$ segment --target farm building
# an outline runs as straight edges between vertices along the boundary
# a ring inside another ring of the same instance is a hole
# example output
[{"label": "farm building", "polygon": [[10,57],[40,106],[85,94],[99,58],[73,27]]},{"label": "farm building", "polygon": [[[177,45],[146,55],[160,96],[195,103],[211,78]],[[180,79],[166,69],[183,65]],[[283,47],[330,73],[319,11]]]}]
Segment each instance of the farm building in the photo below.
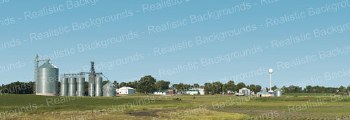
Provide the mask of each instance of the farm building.
[{"label": "farm building", "polygon": [[190,89],[186,91],[185,90],[185,94],[194,95],[204,95],[205,93],[204,94],[204,89],[202,88],[193,88],[195,89]]},{"label": "farm building", "polygon": [[246,88],[241,88],[243,89],[239,89],[239,91],[237,95],[240,96],[250,96],[251,94],[251,93],[250,89]]},{"label": "farm building", "polygon": [[152,94],[156,95],[167,95],[167,91],[157,91]]},{"label": "farm building", "polygon": [[172,95],[176,93],[174,89],[168,89],[167,93],[168,91],[168,94]]},{"label": "farm building", "polygon": [[116,89],[116,93],[118,94],[127,95],[134,94],[135,93],[135,89],[130,87],[122,87],[118,89]]},{"label": "farm building", "polygon": [[282,90],[278,89],[274,90],[274,96],[277,97],[281,97],[282,95]]},{"label": "farm building", "polygon": [[257,95],[257,97],[272,97],[272,94],[271,94],[267,92],[258,92]]},{"label": "farm building", "polygon": [[171,95],[175,94],[175,90],[173,89],[166,89],[168,90],[158,91],[153,92],[154,95]]},{"label": "farm building", "polygon": [[197,90],[189,90],[185,91],[185,94],[192,95],[198,95],[199,93],[199,91]]},{"label": "farm building", "polygon": [[197,88],[197,90],[198,90],[200,95],[204,95],[205,93],[204,88]]},{"label": "farm building", "polygon": [[265,90],[261,90],[263,91],[257,93],[257,97],[270,97],[274,96],[274,95],[270,93]]}]

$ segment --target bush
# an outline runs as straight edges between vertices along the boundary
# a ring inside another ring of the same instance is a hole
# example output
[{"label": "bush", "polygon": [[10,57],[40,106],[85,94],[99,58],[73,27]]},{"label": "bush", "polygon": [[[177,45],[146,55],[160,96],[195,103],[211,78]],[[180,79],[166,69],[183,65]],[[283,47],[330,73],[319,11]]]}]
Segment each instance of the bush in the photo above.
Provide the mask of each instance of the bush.
[{"label": "bush", "polygon": [[173,98],[173,100],[179,101],[183,100],[180,98]]}]

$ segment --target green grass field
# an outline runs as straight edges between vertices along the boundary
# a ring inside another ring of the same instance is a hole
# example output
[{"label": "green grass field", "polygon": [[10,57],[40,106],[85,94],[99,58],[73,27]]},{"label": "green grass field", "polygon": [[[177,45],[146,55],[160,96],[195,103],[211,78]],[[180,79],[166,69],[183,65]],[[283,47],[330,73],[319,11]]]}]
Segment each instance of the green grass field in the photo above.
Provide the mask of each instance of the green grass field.
[{"label": "green grass field", "polygon": [[29,95],[0,95],[0,113],[1,119],[23,119],[34,120],[39,119],[43,120],[66,119],[78,120],[95,119],[148,120],[180,120],[184,119],[195,120],[214,120],[251,119],[255,120],[266,119],[288,119],[292,120],[297,119],[350,119],[350,96],[339,96],[320,94],[289,94],[282,97],[265,98],[247,97],[243,97],[224,95],[186,96],[188,95],[172,96],[157,96],[135,95],[129,96],[107,97],[52,97]]}]

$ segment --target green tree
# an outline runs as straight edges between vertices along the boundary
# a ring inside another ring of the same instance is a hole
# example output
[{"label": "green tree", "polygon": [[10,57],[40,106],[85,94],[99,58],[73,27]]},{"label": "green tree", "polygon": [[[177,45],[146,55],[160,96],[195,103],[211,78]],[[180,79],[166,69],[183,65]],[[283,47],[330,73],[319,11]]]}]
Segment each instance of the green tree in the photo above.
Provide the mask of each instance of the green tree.
[{"label": "green tree", "polygon": [[126,86],[134,88],[137,88],[138,84],[138,81],[134,81],[126,83]]},{"label": "green tree", "polygon": [[115,87],[119,88],[119,83],[116,81],[113,82],[113,83]]},{"label": "green tree", "polygon": [[122,87],[127,86],[127,83],[125,82],[121,82],[118,87],[118,88]]},{"label": "green tree", "polygon": [[185,85],[182,83],[180,83],[175,86],[175,87],[179,93],[180,92],[183,93],[185,89]]},{"label": "green tree", "polygon": [[179,84],[174,84],[170,87],[173,89],[176,89],[176,86]]},{"label": "green tree", "polygon": [[346,93],[347,88],[343,87],[345,86],[340,86],[339,89],[338,94],[344,95],[345,91]]},{"label": "green tree", "polygon": [[214,93],[219,94],[222,92],[223,92],[223,85],[220,81],[216,81],[215,83],[214,81],[212,88],[213,86],[214,92]]},{"label": "green tree", "polygon": [[231,91],[236,91],[236,86],[233,80],[231,80],[227,82],[224,86],[224,90],[226,91],[230,90]]},{"label": "green tree", "polygon": [[168,81],[160,80],[156,82],[155,85],[157,90],[162,91],[170,88],[169,87],[170,82]]},{"label": "green tree", "polygon": [[291,93],[287,90],[289,89],[285,86],[282,86],[281,90],[285,93]]},{"label": "green tree", "polygon": [[256,85],[254,84],[252,84],[247,87],[247,88],[254,92],[255,94],[257,90],[256,89]]},{"label": "green tree", "polygon": [[184,84],[184,90],[187,90],[191,88],[191,85],[189,84]]},{"label": "green tree", "polygon": [[240,89],[246,87],[246,85],[242,82],[241,82],[237,84],[237,89]]},{"label": "green tree", "polygon": [[291,85],[287,87],[285,86],[284,86],[281,88],[283,92],[284,91],[286,93],[302,93],[303,92],[302,87]]},{"label": "green tree", "polygon": [[270,89],[275,90],[279,88],[276,86],[274,86]]},{"label": "green tree", "polygon": [[213,86],[212,83],[206,83],[205,82],[204,87],[205,94],[214,94],[214,90],[212,86]]},{"label": "green tree", "polygon": [[255,91],[254,92],[256,93],[261,91],[262,87],[260,85],[256,85],[255,87]]},{"label": "green tree", "polygon": [[146,94],[151,93],[155,91],[155,87],[156,79],[149,75],[147,76],[145,76],[141,78],[138,82],[137,91],[141,93],[145,93]]},{"label": "green tree", "polygon": [[193,87],[195,88],[199,88],[201,86],[198,84],[194,84]]},{"label": "green tree", "polygon": [[305,87],[304,92],[309,93],[313,92],[312,91],[312,88],[314,88],[310,85],[309,85]]}]

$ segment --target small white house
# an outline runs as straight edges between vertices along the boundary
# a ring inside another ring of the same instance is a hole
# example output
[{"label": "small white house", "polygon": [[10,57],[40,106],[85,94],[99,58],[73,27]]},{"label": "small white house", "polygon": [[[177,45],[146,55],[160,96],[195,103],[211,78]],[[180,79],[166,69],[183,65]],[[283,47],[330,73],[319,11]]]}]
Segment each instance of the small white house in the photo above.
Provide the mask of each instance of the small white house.
[{"label": "small white house", "polygon": [[116,89],[116,93],[118,94],[127,95],[134,94],[135,93],[135,89],[130,87],[122,87],[118,89]]},{"label": "small white house", "polygon": [[246,88],[241,88],[243,89],[239,89],[239,93],[236,95],[243,96],[250,96],[251,94],[251,93],[250,89]]}]

